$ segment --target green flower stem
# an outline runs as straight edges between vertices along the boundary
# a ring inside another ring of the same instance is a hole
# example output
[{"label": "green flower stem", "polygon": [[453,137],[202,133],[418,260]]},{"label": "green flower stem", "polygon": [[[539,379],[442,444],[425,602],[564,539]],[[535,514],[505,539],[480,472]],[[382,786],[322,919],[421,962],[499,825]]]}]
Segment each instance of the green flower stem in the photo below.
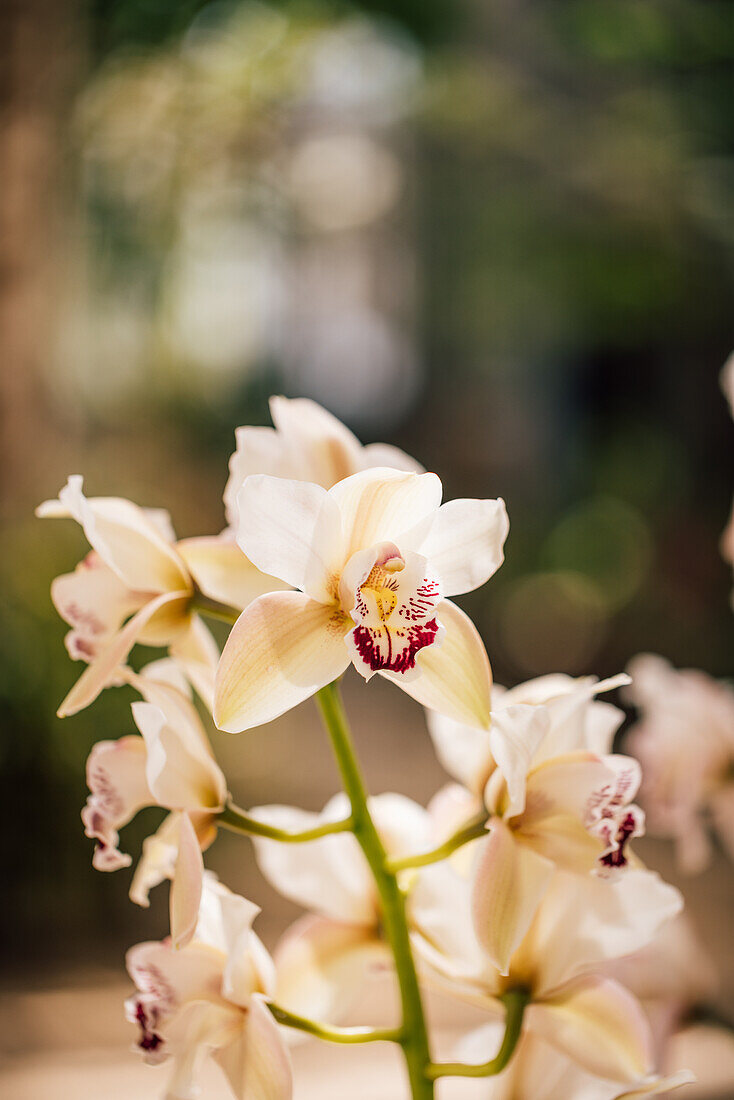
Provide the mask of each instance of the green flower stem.
[{"label": "green flower stem", "polygon": [[319,1023],[291,1012],[272,1002],[268,1002],[267,1006],[274,1018],[278,1023],[304,1032],[326,1041],[342,1044],[356,1044],[380,1041],[400,1042],[402,1032],[397,1029],[375,1029],[367,1027],[336,1028]]},{"label": "green flower stem", "polygon": [[506,1008],[505,1032],[499,1052],[494,1059],[479,1065],[460,1063],[432,1063],[427,1069],[428,1076],[433,1080],[447,1076],[478,1078],[496,1075],[506,1068],[514,1052],[521,1034],[524,1012],[529,999],[528,993],[524,990],[514,990],[505,994],[502,998]]},{"label": "green flower stem", "polygon": [[303,831],[291,832],[269,825],[229,804],[216,818],[217,824],[234,832],[263,837],[284,843],[303,843],[333,834],[351,831],[353,823],[351,817],[332,822],[325,823]]},{"label": "green flower stem", "polygon": [[407,869],[420,867],[444,860],[461,847],[475,839],[486,836],[486,824],[488,815],[484,813],[455,833],[446,841],[435,848],[428,851],[396,859],[387,859],[387,869],[394,873]]},{"label": "green flower stem", "polygon": [[354,834],[371,869],[380,898],[384,931],[392,950],[400,993],[402,1012],[402,1024],[398,1039],[403,1051],[413,1100],[434,1100],[434,1084],[427,1071],[431,1063],[427,1032],[417,975],[410,942],[404,898],[394,873],[387,868],[387,856],[369,811],[367,793],[356,757],[346,717],[336,682],[318,691],[316,698],[329,735],[345,789],[351,804]]},{"label": "green flower stem", "polygon": [[192,610],[227,623],[234,626],[242,611],[206,596],[198,589],[193,595],[190,606]]}]

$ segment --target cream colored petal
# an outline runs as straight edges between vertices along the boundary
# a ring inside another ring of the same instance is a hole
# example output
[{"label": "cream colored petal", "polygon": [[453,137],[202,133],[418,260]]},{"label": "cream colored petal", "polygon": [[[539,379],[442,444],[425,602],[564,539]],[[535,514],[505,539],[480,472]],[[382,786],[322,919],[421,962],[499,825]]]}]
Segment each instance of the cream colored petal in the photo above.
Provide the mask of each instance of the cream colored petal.
[{"label": "cream colored petal", "polygon": [[476,795],[481,793],[488,778],[494,768],[494,760],[491,749],[489,729],[470,726],[433,711],[427,710],[426,717],[428,728],[438,760],[448,773]]},{"label": "cream colored petal", "polygon": [[125,680],[138,691],[144,700],[160,710],[163,714],[167,723],[175,732],[176,736],[186,748],[187,752],[197,758],[203,758],[207,764],[215,759],[198,711],[190,695],[185,691],[186,683],[182,676],[184,690],[172,682],[168,682],[159,675],[157,666],[178,668],[173,661],[166,660],[147,666],[139,675],[128,668],[125,672]]},{"label": "cream colored petal", "polygon": [[589,977],[578,982],[528,1009],[528,1027],[591,1073],[608,1080],[633,1083],[652,1071],[652,1041],[648,1022],[638,1001],[618,983],[608,979]]},{"label": "cream colored petal", "polygon": [[362,449],[358,440],[338,419],[314,401],[307,399],[290,399],[274,395],[270,400],[271,416],[280,436],[286,441],[291,459],[297,470],[289,476],[298,476],[299,469],[303,478],[328,488],[361,468],[360,462]]},{"label": "cream colored petal", "polygon": [[269,722],[312,695],[319,689],[340,676],[349,664],[349,656],[343,636],[350,624],[334,606],[325,606],[298,592],[283,592],[266,595],[253,602],[240,616],[231,633],[223,651],[216,679],[214,717],[216,725],[227,732],[238,732]]},{"label": "cream colored petal", "polygon": [[[222,979],[222,994],[227,1001],[246,1009],[250,1004],[253,993],[266,990],[271,993],[274,983],[274,970],[272,961],[251,926],[260,911],[259,907],[247,899],[232,892],[208,872],[204,878],[199,918],[195,934],[196,942],[208,944],[222,952],[225,958]],[[263,970],[269,971],[263,980]]]},{"label": "cream colored petal", "polygon": [[408,472],[425,473],[425,468],[411,456],[393,445],[381,443],[374,443],[362,447],[359,459],[359,468],[363,470],[368,468],[385,467]]},{"label": "cream colored petal", "polygon": [[521,704],[516,704],[495,710],[492,714],[489,742],[492,756],[505,781],[507,793],[507,803],[503,810],[503,815],[508,818],[520,813],[525,809],[526,787],[532,760],[549,729],[550,718],[546,708]]},{"label": "cream colored petal", "polygon": [[190,571],[194,581],[205,596],[238,609],[243,609],[257,597],[271,591],[283,590],[289,586],[285,582],[263,573],[249,561],[235,541],[225,537],[213,536],[186,539],[178,542],[176,548]]},{"label": "cream colored petal", "polygon": [[414,549],[427,558],[431,571],[437,575],[443,594],[448,597],[471,591],[482,585],[497,571],[504,559],[503,547],[509,530],[509,523],[504,501],[457,499],[444,504],[414,529],[397,539],[401,549]]},{"label": "cream colored petal", "polygon": [[441,644],[427,646],[419,652],[415,660],[420,675],[410,680],[403,679],[400,674],[389,672],[379,673],[398,685],[421,704],[459,722],[472,726],[488,728],[490,716],[491,672],[488,658],[481,638],[468,616],[450,601],[444,601],[439,605],[438,620],[445,630]]},{"label": "cream colored petal", "polygon": [[164,819],[157,831],[143,841],[142,854],[136,867],[130,887],[129,896],[134,903],[145,908],[149,907],[149,891],[164,881],[173,877],[178,851],[178,839],[181,817],[181,813],[169,813]]},{"label": "cream colored petal", "polygon": [[130,736],[114,741],[99,742],[93,747],[87,762],[87,782],[91,792],[81,813],[86,836],[97,841],[93,856],[93,866],[100,871],[113,871],[130,865],[132,858],[118,849],[120,828],[130,820],[144,806],[153,804],[154,800],[147,784],[145,771],[147,754],[142,738]]},{"label": "cream colored petal", "polygon": [[229,528],[236,532],[238,522],[237,495],[247,477],[254,474],[266,474],[279,477],[296,477],[300,471],[292,468],[284,441],[273,428],[257,426],[253,427],[248,426],[235,429],[236,449],[229,459],[229,475],[223,495],[226,517]]},{"label": "cream colored petal", "polygon": [[[285,897],[336,921],[369,926],[375,926],[377,919],[377,895],[368,866],[355,838],[351,833],[346,832],[326,836],[312,841],[296,845],[255,837],[253,841],[260,870],[271,884]],[[300,831],[347,817],[350,805],[344,795],[330,801],[320,815],[286,806],[258,806],[250,812],[259,820],[287,831]]]},{"label": "cream colored petal", "polygon": [[131,649],[140,638],[146,626],[153,617],[173,607],[180,610],[189,595],[178,592],[162,594],[149,602],[138,612],[134,615],[90,664],[68,694],[57,711],[58,717],[64,717],[75,713],[89,705],[108,684],[119,668],[125,661]]},{"label": "cream colored petal", "polygon": [[37,509],[38,516],[68,516],[75,519],[82,527],[91,546],[131,589],[143,592],[155,592],[189,590],[189,578],[186,570],[172,546],[162,537],[155,522],[151,522],[143,510],[131,502],[120,498],[86,498],[82,492],[83,478],[73,474],[59,494],[59,500],[46,502]]},{"label": "cream colored petal", "polygon": [[197,1100],[201,1095],[199,1080],[203,1062],[211,1053],[227,1047],[241,1035],[244,1024],[243,1016],[238,1010],[223,1004],[212,1004],[204,999],[185,1004],[166,1027],[166,1047],[168,1051],[171,1071],[164,1100]]},{"label": "cream colored petal", "polygon": [[199,842],[188,814],[183,813],[180,820],[178,840],[179,844],[170,894],[170,921],[171,937],[174,948],[179,949],[185,946],[192,939],[197,923],[202,893],[203,871],[203,862]]},{"label": "cream colored petal", "polygon": [[76,660],[92,661],[112,638],[126,618],[140,608],[147,598],[141,594],[132,592],[93,550],[77,566],[74,572],[56,577],[51,586],[51,598],[58,613],[72,628],[65,641],[70,656]]},{"label": "cream colored petal", "polygon": [[150,994],[157,999],[160,1018],[172,1016],[187,1002],[205,999],[222,1003],[221,992],[221,983],[224,958],[221,952],[195,941],[177,951],[169,940],[138,943],[126,953],[126,965],[131,978],[140,992]]},{"label": "cream colored petal", "polygon": [[341,481],[331,488],[328,495],[339,506],[344,543],[344,562],[358,551],[386,541],[394,541],[399,534],[410,529],[439,508],[442,490],[441,483],[436,475],[406,473],[385,468],[376,468],[363,471]]},{"label": "cream colored petal", "polygon": [[553,874],[553,865],[516,841],[510,829],[499,819],[494,819],[489,829],[489,837],[482,843],[476,866],[472,900],[473,921],[476,934],[494,966],[503,974],[508,973],[511,958],[526,934]]},{"label": "cream colored petal", "polygon": [[307,915],[298,920],[282,937],[275,950],[276,980],[275,1001],[290,1011],[326,1022],[339,1022],[361,993],[368,973],[390,966],[390,956],[385,944],[378,938],[376,929],[357,924],[339,922],[320,916]]},{"label": "cream colored petal", "polygon": [[632,1089],[616,1095],[613,1100],[637,1100],[644,1097],[669,1092],[685,1085],[694,1083],[697,1079],[689,1070],[682,1070],[664,1077],[654,1076],[636,1084]]},{"label": "cream colored petal", "polygon": [[146,771],[149,787],[159,804],[169,809],[218,811],[222,808],[226,797],[226,780],[210,753],[202,745],[198,730],[182,723],[174,724],[160,707],[148,702],[136,702],[131,705],[134,719],[145,740],[148,753]]},{"label": "cream colored petal", "polygon": [[[596,969],[604,962],[633,953],[652,940],[661,926],[682,910],[682,899],[679,891],[663,882],[654,872],[629,867],[624,873],[610,879],[557,872],[522,949],[535,975],[534,986],[539,993],[553,990],[585,970]],[[576,914],[573,923],[568,920],[569,910]]]},{"label": "cream colored petal", "polygon": [[289,1054],[280,1031],[263,999],[256,995],[245,1018],[241,1033],[234,1041],[218,1049],[214,1057],[223,1070],[234,1095],[239,1100],[289,1100],[292,1096],[292,1073]]},{"label": "cream colored petal", "polygon": [[307,592],[315,599],[325,602],[334,599],[338,574],[345,560],[338,509],[329,494],[318,485],[302,481],[273,478],[266,475],[253,475],[246,480],[238,495],[239,518],[236,541],[252,563],[264,572],[277,576],[289,585]]},{"label": "cream colored petal", "polygon": [[198,615],[192,615],[187,629],[169,647],[170,656],[179,664],[187,678],[209,711],[213,710],[214,682],[220,656],[219,648],[210,630]]}]

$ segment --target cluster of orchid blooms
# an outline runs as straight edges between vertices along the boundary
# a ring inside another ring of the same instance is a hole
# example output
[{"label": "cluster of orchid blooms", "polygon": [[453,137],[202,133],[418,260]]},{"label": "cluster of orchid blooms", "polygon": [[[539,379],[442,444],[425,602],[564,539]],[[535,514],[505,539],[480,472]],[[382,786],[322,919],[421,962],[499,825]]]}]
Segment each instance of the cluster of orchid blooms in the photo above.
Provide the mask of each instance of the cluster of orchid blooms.
[{"label": "cluster of orchid blooms", "polygon": [[[624,714],[601,696],[631,681],[625,674],[606,681],[550,674],[507,691],[493,684],[486,650],[472,622],[451,599],[484,584],[500,566],[509,523],[502,500],[456,500],[442,504],[440,479],[391,446],[362,446],[342,424],[308,400],[272,399],[273,428],[240,428],[224,498],[228,525],[220,535],[176,541],[167,515],[115,498],[86,498],[76,476],[38,514],[74,518],[92,548],[74,572],[53,581],[53,603],[69,627],[67,651],[87,666],[58,710],[65,716],[91,704],[104,688],[125,683],[139,695],[131,711],[137,733],[95,744],[86,768],[90,795],[81,816],[100,871],[130,866],[118,833],[142,807],[156,805],[169,811],[157,832],[146,840],[129,888],[132,900],[145,907],[152,887],[170,879],[170,937],[131,948],[127,967],[137,990],[126,1005],[148,1062],[170,1061],[169,1100],[193,1098],[203,1058],[215,1059],[238,1100],[286,1100],[293,1094],[288,1038],[299,1031],[337,1042],[392,1042],[401,1046],[413,1100],[433,1098],[436,1086],[489,1100],[613,1100],[662,1093],[692,1080],[688,1072],[659,1076],[651,1021],[629,988],[622,960],[647,949],[682,908],[681,895],[641,863],[630,843],[644,832],[644,815],[634,801],[642,776],[637,759],[611,751]],[[631,670],[646,716],[634,736],[635,751],[650,768],[650,792],[659,825],[678,836],[688,865],[702,863],[706,839],[689,792],[709,789],[732,752],[732,693],[647,657]],[[345,786],[319,813],[275,805],[237,809],[210,746],[198,708],[205,707],[220,730],[235,733],[264,725],[315,694]],[[424,705],[435,751],[452,780],[425,808],[397,793],[366,795],[336,684],[351,663],[367,681],[377,672]],[[262,873],[278,891],[307,909],[270,956],[252,927],[259,910],[204,870],[203,855],[222,827],[251,836]],[[464,1036],[451,1062],[434,1061],[423,1006],[428,988],[467,1001],[484,1012],[486,1024]],[[403,1016],[395,1028],[343,1027],[363,984],[374,970],[393,973]],[[710,775],[686,740],[703,690],[720,722],[708,732],[723,742]],[[657,728],[680,740],[680,774],[659,767]],[[166,655],[137,672],[127,663],[135,643],[161,647]],[[712,812],[734,826],[734,785],[720,788]],[[233,624],[222,654],[204,621],[209,615]]]}]

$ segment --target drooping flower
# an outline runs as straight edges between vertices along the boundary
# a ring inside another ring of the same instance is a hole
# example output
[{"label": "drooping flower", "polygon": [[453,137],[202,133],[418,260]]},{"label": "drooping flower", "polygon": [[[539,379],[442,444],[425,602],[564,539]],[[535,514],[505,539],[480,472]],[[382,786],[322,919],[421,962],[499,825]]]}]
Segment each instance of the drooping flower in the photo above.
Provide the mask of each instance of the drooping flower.
[{"label": "drooping flower", "polygon": [[502,694],[493,709],[490,729],[464,728],[437,715],[429,716],[429,725],[441,759],[468,786],[464,814],[469,819],[481,806],[488,815],[488,838],[476,845],[490,890],[485,904],[497,910],[489,922],[485,947],[494,963],[503,972],[525,934],[556,867],[580,874],[607,874],[628,865],[628,841],[643,832],[644,816],[632,802],[640,782],[639,764],[629,757],[591,751],[589,745],[606,751],[622,713],[594,699],[595,693],[627,682],[626,678],[599,683],[587,678],[577,682],[565,677],[547,677]]},{"label": "drooping flower", "polygon": [[617,982],[597,972],[606,961],[636,951],[655,935],[660,925],[681,910],[681,895],[650,872],[635,869],[610,882],[556,871],[527,932],[503,975],[493,964],[493,942],[488,936],[497,905],[487,903],[493,888],[501,892],[504,884],[489,882],[486,869],[480,866],[472,878],[460,874],[447,862],[420,871],[409,897],[414,946],[429,972],[450,991],[501,1017],[504,1011],[499,998],[510,991],[523,991],[529,1000],[523,1026],[526,1031],[552,1046],[593,1076],[631,1086],[653,1072],[652,1039],[645,1015],[635,998]]},{"label": "drooping flower", "polygon": [[675,670],[664,658],[644,654],[633,660],[628,668],[633,681],[627,695],[639,709],[641,716],[628,735],[627,747],[641,762],[644,776],[641,795],[652,833],[675,839],[680,867],[690,873],[701,871],[711,859],[711,845],[708,834],[709,825],[713,826],[729,853],[734,859],[734,690],[697,670]]},{"label": "drooping flower", "polygon": [[165,878],[173,879],[171,900],[173,939],[178,944],[192,929],[192,916],[198,907],[202,873],[201,850],[209,846],[216,834],[216,816],[223,809],[226,796],[226,781],[213,756],[208,740],[193,703],[176,687],[161,677],[161,666],[169,662],[156,662],[146,674],[136,674],[126,669],[127,677],[145,699],[132,704],[133,717],[141,733],[95,744],[87,761],[87,781],[91,791],[81,815],[87,836],[97,841],[92,862],[98,870],[111,871],[131,865],[131,857],[119,851],[119,831],[144,806],[159,805],[171,811],[155,835],[144,842],[143,856],[133,879],[131,898],[139,904],[147,905],[148,890]]},{"label": "drooping flower", "polygon": [[412,458],[397,448],[386,444],[363,445],[339,420],[312,400],[272,396],[269,403],[274,427],[241,427],[236,430],[236,449],[229,461],[230,475],[223,495],[228,524],[233,528],[238,527],[237,495],[247,477],[253,474],[264,474],[315,483],[327,489],[350,475],[374,467],[386,467],[403,471],[422,472],[422,467]]},{"label": "drooping flower", "polygon": [[367,680],[378,671],[426,706],[479,725],[488,721],[491,674],[484,647],[469,618],[445,597],[472,590],[486,581],[501,564],[508,523],[502,500],[455,500],[441,506],[441,483],[435,475],[404,473],[378,468],[348,477],[328,490],[314,484],[264,476],[249,476],[238,496],[239,516],[238,540],[249,559],[299,590],[262,596],[245,609],[231,632],[219,666],[215,696],[215,721],[220,728],[233,733],[270,721],[341,675],[351,662]]},{"label": "drooping flower", "polygon": [[279,580],[264,576],[250,563],[232,539],[220,536],[188,539],[176,542],[167,513],[156,510],[144,510],[124,498],[85,498],[80,475],[70,476],[58,499],[44,502],[37,510],[38,517],[73,517],[82,527],[92,549],[72,573],[57,577],[52,585],[52,599],[60,615],[72,627],[65,640],[71,657],[89,664],[58,709],[59,717],[70,715],[89,705],[116,675],[135,643],[178,648],[184,653],[201,642],[201,632],[196,633],[198,621],[192,602],[197,592],[240,609],[262,593],[285,587]]},{"label": "drooping flower", "polygon": [[[254,837],[256,856],[263,875],[284,896],[311,911],[296,921],[281,940],[275,952],[278,1003],[292,1011],[324,1020],[337,1020],[355,998],[368,972],[388,966],[390,957],[380,931],[381,911],[379,897],[370,869],[353,833],[345,832],[294,845]],[[427,811],[413,801],[398,794],[386,793],[371,798],[368,805],[388,855],[397,858],[430,848],[435,841],[434,826]],[[345,794],[338,794],[317,814],[285,806],[263,806],[250,812],[265,823],[294,832],[347,818],[350,806]]]},{"label": "drooping flower", "polygon": [[232,893],[207,874],[193,939],[177,951],[169,940],[137,944],[127,954],[127,968],[139,992],[126,1002],[127,1018],[139,1028],[138,1047],[150,1065],[169,1060],[172,1066],[166,1100],[189,1100],[198,1094],[197,1079],[203,1059],[211,1056],[222,1069],[236,1100],[289,1100],[292,1094],[292,1075],[288,1053],[279,1030],[264,1000],[273,992],[274,976],[273,962],[251,926],[259,907]]}]

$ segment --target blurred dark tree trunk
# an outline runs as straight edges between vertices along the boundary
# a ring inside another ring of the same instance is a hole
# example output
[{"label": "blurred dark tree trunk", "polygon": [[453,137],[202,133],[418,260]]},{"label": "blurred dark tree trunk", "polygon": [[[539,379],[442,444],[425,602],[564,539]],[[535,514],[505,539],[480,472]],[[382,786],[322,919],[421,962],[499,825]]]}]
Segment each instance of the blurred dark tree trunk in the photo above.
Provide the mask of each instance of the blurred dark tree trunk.
[{"label": "blurred dark tree trunk", "polygon": [[67,194],[63,146],[70,103],[80,56],[77,41],[80,26],[77,0],[0,0],[0,506],[5,514],[11,513],[37,489],[40,463],[54,447],[43,382],[43,364],[48,357],[61,272],[58,257],[59,228]]}]

